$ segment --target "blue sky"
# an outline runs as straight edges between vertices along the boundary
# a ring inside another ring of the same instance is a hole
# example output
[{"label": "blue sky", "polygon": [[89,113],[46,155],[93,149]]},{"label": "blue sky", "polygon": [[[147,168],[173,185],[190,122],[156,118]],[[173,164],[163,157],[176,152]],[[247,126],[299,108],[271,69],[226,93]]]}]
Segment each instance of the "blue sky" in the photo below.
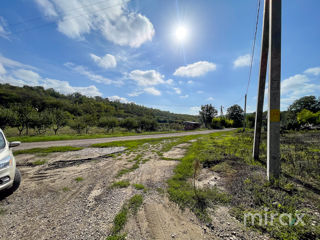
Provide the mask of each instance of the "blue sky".
[{"label": "blue sky", "polygon": [[[67,0],[2,0],[0,11],[0,83],[9,83],[13,85],[39,85],[68,94],[76,91],[89,96],[100,96],[125,102],[130,102],[179,113],[197,114],[200,106],[209,103],[217,107],[223,105],[225,109],[234,104],[243,104],[249,73],[250,57],[256,20],[257,0],[197,0],[157,0]],[[282,33],[282,90],[281,107],[283,111],[294,100],[305,95],[320,95],[320,48],[319,44],[320,4],[319,0],[283,0]],[[263,1],[261,5],[252,77],[248,93],[248,112],[254,112],[256,105],[257,87],[258,79]]]}]

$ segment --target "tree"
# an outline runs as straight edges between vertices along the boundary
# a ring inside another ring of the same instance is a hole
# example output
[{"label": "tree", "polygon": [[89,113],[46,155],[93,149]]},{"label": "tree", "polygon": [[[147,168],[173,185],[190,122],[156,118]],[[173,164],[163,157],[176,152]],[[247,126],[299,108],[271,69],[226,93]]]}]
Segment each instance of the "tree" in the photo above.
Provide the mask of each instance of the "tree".
[{"label": "tree", "polygon": [[244,116],[243,115],[244,111],[243,110],[239,105],[235,104],[227,109],[227,118],[231,120],[233,120],[233,126],[236,127],[242,127],[243,125]]},{"label": "tree", "polygon": [[303,109],[302,111],[297,114],[297,120],[299,124],[315,124],[319,123],[320,115],[320,111],[316,113],[314,113],[306,109]]},{"label": "tree", "polygon": [[50,117],[52,124],[52,128],[54,131],[55,135],[57,134],[58,130],[67,125],[68,119],[72,118],[71,117],[71,114],[67,112],[60,109],[56,109],[56,108],[51,110]]},{"label": "tree", "polygon": [[152,119],[142,118],[140,120],[139,118],[138,124],[139,128],[143,131],[153,131],[157,130],[158,124],[155,120]]},{"label": "tree", "polygon": [[120,122],[120,126],[127,129],[129,131],[133,130],[134,129],[136,130],[138,128],[138,124],[136,120],[132,118],[127,118],[125,119]]},{"label": "tree", "polygon": [[199,112],[201,120],[205,125],[206,128],[209,128],[212,122],[212,119],[217,116],[218,112],[211,104],[209,104],[201,106],[201,111]]},{"label": "tree", "polygon": [[74,119],[70,120],[68,124],[69,125],[71,129],[75,130],[78,134],[81,134],[81,131],[86,128],[86,124],[85,123],[83,117],[77,116],[78,117],[74,117]]},{"label": "tree", "polygon": [[0,105],[0,128],[4,130],[7,126],[11,126],[14,121],[14,114],[11,109],[2,107]]},{"label": "tree", "polygon": [[107,130],[108,133],[110,130],[111,129],[113,133],[115,126],[116,128],[119,124],[119,122],[117,118],[111,117],[103,117],[99,119],[98,126],[104,128],[108,129]]},{"label": "tree", "polygon": [[52,122],[50,118],[49,112],[46,111],[40,112],[33,111],[30,117],[30,121],[29,126],[34,129],[37,134],[41,134],[43,133],[51,126]]},{"label": "tree", "polygon": [[13,126],[17,127],[19,132],[19,135],[21,135],[23,130],[26,129],[26,133],[28,136],[29,125],[31,121],[32,115],[36,110],[29,104],[16,104],[12,106],[12,109],[15,114]]},{"label": "tree", "polygon": [[320,111],[320,98],[318,101],[315,96],[305,96],[295,101],[289,106],[288,111],[296,114],[299,112],[300,112],[305,109],[310,111],[314,113]]}]

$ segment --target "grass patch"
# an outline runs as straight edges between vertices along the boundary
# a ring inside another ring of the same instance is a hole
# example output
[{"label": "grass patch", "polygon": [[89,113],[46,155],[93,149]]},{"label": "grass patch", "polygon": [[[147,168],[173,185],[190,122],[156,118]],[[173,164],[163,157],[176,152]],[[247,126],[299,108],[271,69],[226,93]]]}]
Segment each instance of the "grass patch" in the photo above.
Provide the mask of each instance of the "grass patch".
[{"label": "grass patch", "polygon": [[167,138],[165,137],[163,138],[153,138],[147,139],[133,140],[121,141],[117,141],[105,143],[99,143],[91,145],[91,147],[98,147],[102,148],[111,147],[125,147],[129,150],[133,150],[143,145],[144,144],[148,143],[153,145],[158,143],[164,140],[169,139],[175,139],[176,137]]},{"label": "grass patch", "polygon": [[142,184],[133,184],[134,188],[138,190],[145,190],[145,186]]},{"label": "grass patch", "polygon": [[106,240],[125,240],[126,238],[126,234],[122,234],[124,235],[116,235],[107,237]]},{"label": "grass patch", "polygon": [[82,177],[79,177],[75,178],[76,183],[77,182],[80,182],[84,180],[84,178]]},{"label": "grass patch", "polygon": [[[108,138],[126,136],[150,135],[161,134],[174,133],[185,132],[183,131],[160,131],[156,132],[144,132],[142,133],[128,132],[111,133],[107,134],[64,134],[56,135],[34,136],[23,136],[7,137],[8,141],[34,142],[51,141],[71,140],[84,139],[85,139]],[[200,131],[202,130],[197,130]]]},{"label": "grass patch", "polygon": [[0,208],[0,216],[6,214],[6,210],[2,208]]},{"label": "grass patch", "polygon": [[14,155],[25,154],[36,154],[41,153],[41,154],[45,153],[46,154],[55,152],[59,152],[76,151],[84,149],[81,147],[63,146],[57,146],[57,147],[39,148],[35,148],[23,150],[20,150],[14,151]]},{"label": "grass patch", "polygon": [[141,205],[142,205],[143,201],[143,196],[139,194],[137,194],[133,196],[129,201],[129,209],[133,212],[131,213],[136,214]]},{"label": "grass patch", "polygon": [[229,165],[228,162],[222,162],[220,163],[219,163],[211,167],[210,170],[212,170],[212,171],[224,174],[231,174],[235,172],[235,170],[231,168],[233,167]]},{"label": "grass patch", "polygon": [[174,170],[174,176],[168,180],[168,191],[170,199],[171,200],[179,204],[180,207],[183,208],[187,207],[191,209],[201,221],[205,222],[210,221],[207,212],[207,208],[212,206],[216,203],[226,203],[230,201],[230,198],[227,194],[220,191],[216,188],[210,189],[198,189],[196,192],[193,187],[188,180],[193,176],[194,170],[194,163],[197,158],[200,158],[201,162],[203,162],[205,158],[202,153],[210,146],[208,143],[210,140],[222,135],[223,133],[217,132],[203,137],[197,141],[192,143],[186,154]]},{"label": "grass patch", "polygon": [[135,195],[129,199],[128,203],[124,204],[124,205],[120,211],[115,217],[113,222],[113,226],[111,231],[111,235],[107,238],[108,240],[121,239],[125,239],[126,235],[126,234],[121,235],[120,232],[124,227],[127,221],[129,213],[136,214],[136,213],[142,204],[143,200],[143,199],[142,195],[136,194],[138,195]]},{"label": "grass patch", "polygon": [[39,160],[32,162],[32,165],[36,166],[43,165],[46,163],[47,163],[47,159],[42,159],[44,160]]},{"label": "grass patch", "polygon": [[63,187],[62,190],[63,192],[67,192],[71,190],[69,187]]},{"label": "grass patch", "polygon": [[112,188],[128,188],[126,187],[130,186],[130,182],[126,180],[122,180],[124,181],[119,181],[112,184]]}]

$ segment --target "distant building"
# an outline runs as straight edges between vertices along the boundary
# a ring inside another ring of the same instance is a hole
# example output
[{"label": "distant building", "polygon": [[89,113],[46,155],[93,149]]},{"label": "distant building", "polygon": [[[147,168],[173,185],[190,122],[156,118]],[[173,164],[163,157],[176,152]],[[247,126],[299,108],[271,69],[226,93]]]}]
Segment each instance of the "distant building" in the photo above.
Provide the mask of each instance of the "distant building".
[{"label": "distant building", "polygon": [[200,128],[201,124],[202,123],[197,122],[185,121],[184,123],[183,121],[184,129],[187,130],[193,130],[199,128]]}]

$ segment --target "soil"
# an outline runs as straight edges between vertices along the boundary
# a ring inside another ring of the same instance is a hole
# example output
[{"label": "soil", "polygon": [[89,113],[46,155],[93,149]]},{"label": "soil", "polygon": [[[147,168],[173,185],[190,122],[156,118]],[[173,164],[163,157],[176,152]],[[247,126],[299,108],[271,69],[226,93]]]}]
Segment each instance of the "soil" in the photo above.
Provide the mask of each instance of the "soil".
[{"label": "soil", "polygon": [[[174,203],[170,201],[164,190],[167,186],[165,181],[173,175],[173,170],[179,162],[174,160],[164,160],[156,153],[161,150],[161,143],[154,145],[145,144],[135,152],[124,151],[124,148],[88,148],[78,151],[62,153],[53,153],[46,155],[18,155],[16,159],[23,178],[20,188],[13,194],[5,198],[0,199],[0,239],[19,239],[23,240],[38,239],[105,239],[110,233],[115,215],[119,212],[124,203],[135,194],[144,194],[144,203],[136,215],[130,215],[124,230],[129,240],[158,239],[268,239],[256,232],[252,232],[246,229],[234,218],[230,216],[228,206],[219,206],[210,212],[213,220],[212,225],[207,226],[199,222],[193,213],[188,210],[183,211]],[[223,179],[207,169],[202,172],[197,182],[199,186],[217,185],[223,189]],[[183,157],[187,148],[190,144],[180,144],[162,155],[166,158],[175,159]],[[126,188],[111,188],[112,183],[121,180],[128,180],[132,184],[137,183],[142,184],[146,187],[147,191],[136,190],[132,185]],[[133,167],[134,159],[139,155],[143,156],[138,168],[117,178],[117,174],[121,169]],[[44,160],[44,165],[33,165],[36,160]]]}]

